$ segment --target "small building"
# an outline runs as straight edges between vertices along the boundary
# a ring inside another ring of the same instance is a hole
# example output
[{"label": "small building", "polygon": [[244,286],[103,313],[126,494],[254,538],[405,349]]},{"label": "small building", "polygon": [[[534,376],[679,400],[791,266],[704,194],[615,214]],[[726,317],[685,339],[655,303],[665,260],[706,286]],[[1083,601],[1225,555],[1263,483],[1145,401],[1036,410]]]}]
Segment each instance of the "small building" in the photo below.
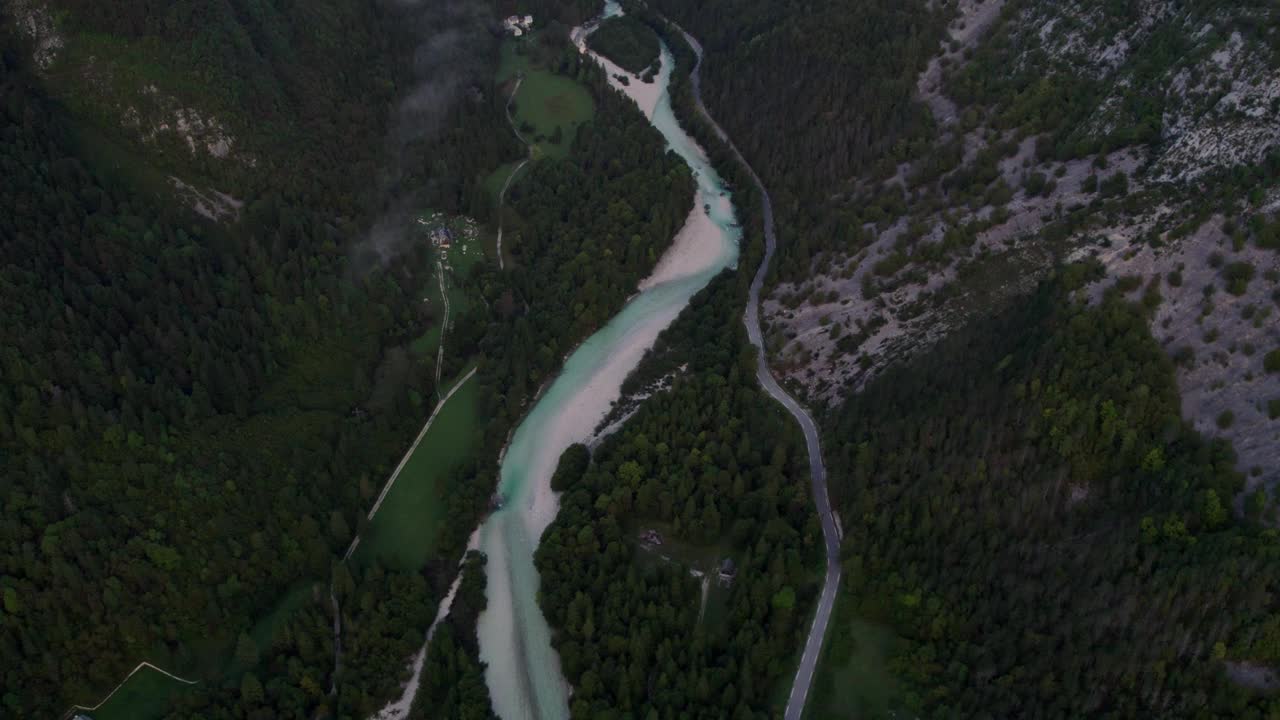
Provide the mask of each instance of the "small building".
[{"label": "small building", "polygon": [[719,579],[722,584],[727,585],[731,584],[736,575],[736,568],[734,563],[731,558],[724,558],[720,564],[719,569]]},{"label": "small building", "polygon": [[450,248],[452,243],[452,234],[446,227],[440,226],[431,230],[430,235],[431,242],[434,247],[445,249]]},{"label": "small building", "polygon": [[522,16],[514,15],[505,19],[503,23],[504,29],[512,34],[513,36],[518,37],[531,30],[533,22],[533,15],[526,15]]},{"label": "small building", "polygon": [[645,529],[640,534],[640,540],[643,545],[654,547],[661,546],[663,542],[661,535],[654,529]]}]

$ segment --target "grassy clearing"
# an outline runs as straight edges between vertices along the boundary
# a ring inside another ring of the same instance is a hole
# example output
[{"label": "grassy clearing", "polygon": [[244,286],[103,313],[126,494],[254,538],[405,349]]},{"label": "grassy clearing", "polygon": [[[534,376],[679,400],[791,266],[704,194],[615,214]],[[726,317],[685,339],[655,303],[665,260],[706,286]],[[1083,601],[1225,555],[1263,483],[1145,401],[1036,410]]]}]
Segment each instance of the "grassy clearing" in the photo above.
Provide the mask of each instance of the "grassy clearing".
[{"label": "grassy clearing", "polygon": [[419,569],[435,552],[437,530],[443,517],[443,483],[449,473],[472,452],[479,424],[478,411],[478,384],[473,377],[464,384],[441,410],[430,430],[404,468],[381,508],[365,533],[352,561],[363,564],[376,560],[388,566],[406,570]]},{"label": "grassy clearing", "polygon": [[815,685],[806,717],[821,720],[852,717],[867,718],[887,717],[891,712],[898,690],[896,682],[888,669],[898,638],[890,628],[859,618],[847,596],[840,595],[824,649],[816,671]]},{"label": "grassy clearing", "polygon": [[415,356],[428,358],[435,357],[442,335],[442,327],[439,325],[434,325],[410,344],[410,350]]},{"label": "grassy clearing", "polygon": [[712,634],[726,630],[729,608],[728,602],[731,592],[731,588],[723,586],[714,577],[709,587],[702,622],[708,633]]},{"label": "grassy clearing", "polygon": [[567,156],[580,125],[591,120],[594,115],[594,102],[585,88],[571,79],[543,70],[532,70],[526,75],[513,104],[515,119],[525,137],[534,143],[534,157],[544,156],[558,158]]},{"label": "grassy clearing", "polygon": [[705,544],[692,543],[679,537],[670,523],[648,521],[635,523],[628,530],[632,537],[637,537],[642,530],[654,529],[662,538],[662,544],[645,553],[666,557],[669,561],[688,568],[703,571],[717,571],[720,563],[724,558],[733,556],[732,550],[727,541]]},{"label": "grassy clearing", "polygon": [[98,710],[86,714],[95,720],[149,720],[163,716],[167,711],[170,697],[174,694],[192,687],[148,668],[144,667],[131,677],[129,681]]},{"label": "grassy clearing", "polygon": [[[586,88],[572,79],[552,72],[540,64],[534,56],[536,45],[536,38],[509,39],[504,42],[497,78],[500,84],[512,81],[521,75],[524,79],[512,103],[513,117],[523,137],[533,144],[533,158],[548,157],[559,158],[567,155],[575,137],[578,127],[592,119],[595,111],[594,102]],[[558,137],[560,142],[553,142]]]}]

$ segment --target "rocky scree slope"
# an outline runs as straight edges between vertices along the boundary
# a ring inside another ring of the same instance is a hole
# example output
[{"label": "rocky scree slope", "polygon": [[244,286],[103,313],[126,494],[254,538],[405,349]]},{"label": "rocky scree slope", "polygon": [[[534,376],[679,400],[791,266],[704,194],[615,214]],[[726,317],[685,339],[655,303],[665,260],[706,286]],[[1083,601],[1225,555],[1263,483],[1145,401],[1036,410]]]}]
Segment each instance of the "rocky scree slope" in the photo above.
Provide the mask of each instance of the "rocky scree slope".
[{"label": "rocky scree slope", "polygon": [[1148,0],[1129,3],[963,0],[932,8],[948,19],[948,36],[918,79],[916,97],[932,118],[932,141],[921,151],[852,179],[842,202],[851,209],[854,242],[814,254],[805,273],[781,278],[764,305],[771,350],[790,383],[816,404],[832,404],[863,387],[887,365],[918,353],[968,319],[1015,301],[1064,261],[1089,261],[1100,271],[1087,295],[1095,300],[1110,289],[1146,303],[1153,333],[1176,361],[1184,414],[1200,431],[1232,440],[1251,489],[1280,480],[1280,188],[1280,12],[1273,3]]}]

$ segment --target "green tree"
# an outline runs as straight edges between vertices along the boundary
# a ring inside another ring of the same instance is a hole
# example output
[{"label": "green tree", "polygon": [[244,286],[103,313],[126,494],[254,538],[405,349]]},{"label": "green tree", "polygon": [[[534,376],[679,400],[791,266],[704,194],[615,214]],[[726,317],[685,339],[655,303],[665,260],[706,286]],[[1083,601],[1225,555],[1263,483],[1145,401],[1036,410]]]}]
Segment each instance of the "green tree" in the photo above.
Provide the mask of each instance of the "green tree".
[{"label": "green tree", "polygon": [[245,702],[255,706],[264,700],[264,690],[260,681],[251,673],[245,673],[240,684],[240,692],[241,696]]}]

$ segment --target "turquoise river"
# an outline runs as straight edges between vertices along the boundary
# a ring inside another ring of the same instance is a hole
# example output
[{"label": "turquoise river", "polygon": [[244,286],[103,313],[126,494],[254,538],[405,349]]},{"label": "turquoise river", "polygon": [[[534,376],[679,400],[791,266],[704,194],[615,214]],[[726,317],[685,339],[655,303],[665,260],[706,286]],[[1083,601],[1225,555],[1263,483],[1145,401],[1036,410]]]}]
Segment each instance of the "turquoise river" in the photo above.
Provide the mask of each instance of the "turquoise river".
[{"label": "turquoise river", "polygon": [[[561,720],[568,717],[569,688],[550,640],[550,630],[537,602],[539,579],[532,559],[539,539],[556,514],[558,503],[549,481],[562,452],[573,443],[591,441],[594,429],[619,397],[621,384],[659,334],[716,274],[737,263],[740,234],[726,188],[700,147],[678,125],[667,92],[674,61],[668,47],[662,45],[662,69],[651,85],[632,76],[627,86],[614,85],[632,97],[675,152],[688,163],[698,182],[693,212],[656,269],[618,315],[569,355],[559,376],[546,388],[514,433],[502,459],[499,491],[505,502],[478,531],[479,548],[488,555],[488,607],[479,620],[481,658],[487,663],[486,678],[496,712],[505,720]],[[608,68],[611,76],[623,72],[600,58],[594,58]],[[614,2],[607,3],[605,16],[621,12]],[[574,31],[579,43],[588,30]]]}]

